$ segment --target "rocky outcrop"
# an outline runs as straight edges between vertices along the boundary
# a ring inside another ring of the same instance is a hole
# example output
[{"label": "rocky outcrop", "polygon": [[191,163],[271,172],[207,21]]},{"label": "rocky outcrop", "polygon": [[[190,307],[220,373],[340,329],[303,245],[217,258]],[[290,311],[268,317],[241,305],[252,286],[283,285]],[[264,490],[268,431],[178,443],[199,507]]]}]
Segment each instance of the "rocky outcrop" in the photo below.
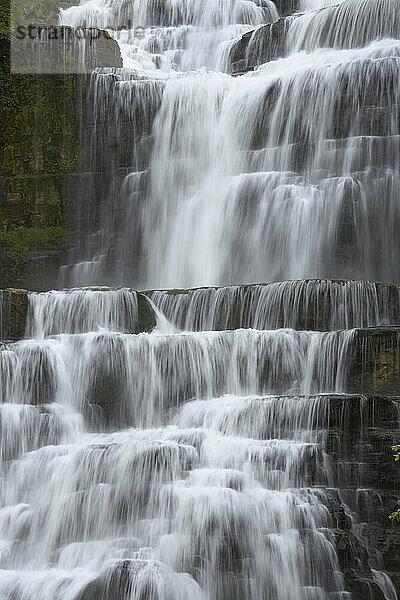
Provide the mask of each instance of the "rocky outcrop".
[{"label": "rocky outcrop", "polygon": [[246,33],[232,45],[229,58],[229,70],[235,75],[251,70],[269,61],[285,56],[288,30],[295,20],[294,27],[290,37],[291,50],[305,50],[311,52],[318,48],[356,48],[365,46],[377,39],[388,38],[398,39],[400,35],[400,0],[389,2],[385,0],[369,0],[359,3],[348,0],[333,6],[329,6],[304,14],[293,14],[299,7],[296,1],[284,1],[275,3],[282,18],[272,24],[257,28]]},{"label": "rocky outcrop", "polygon": [[11,40],[11,66],[13,73],[36,74],[86,74],[99,67],[122,67],[122,60],[120,50],[116,41],[105,31],[93,28],[89,29],[76,29],[65,26],[30,26],[28,30],[23,27],[12,31]]},{"label": "rocky outcrop", "polygon": [[285,52],[286,35],[289,27],[294,17],[280,19],[274,23],[263,26],[246,33],[232,45],[229,56],[229,69],[233,75],[238,75],[251,70],[262,64],[280,57],[284,56]]},{"label": "rocky outcrop", "polygon": [[[56,3],[52,0],[37,0],[33,3],[29,0],[19,0],[18,4],[13,2],[11,7],[13,24],[17,25],[28,26],[33,23],[44,26],[57,25],[59,21],[59,8],[65,9],[74,5],[75,4],[74,0],[58,0]],[[2,0],[5,5],[6,3]]]},{"label": "rocky outcrop", "polygon": [[26,317],[28,306],[28,294],[25,290],[9,289],[4,290],[0,290],[0,341],[15,340],[22,338],[24,334]]}]

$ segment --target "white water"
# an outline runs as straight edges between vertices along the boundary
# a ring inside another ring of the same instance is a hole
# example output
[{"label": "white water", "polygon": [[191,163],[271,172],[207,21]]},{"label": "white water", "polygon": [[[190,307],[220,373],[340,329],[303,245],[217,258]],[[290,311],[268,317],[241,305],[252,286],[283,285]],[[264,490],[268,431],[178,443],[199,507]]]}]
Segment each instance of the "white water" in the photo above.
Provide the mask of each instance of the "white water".
[{"label": "white water", "polygon": [[[350,521],[350,510],[333,488],[347,485],[326,451],[331,405],[341,403],[345,428],[349,372],[358,334],[351,328],[399,323],[399,290],[363,282],[306,281],[181,292],[153,291],[150,296],[158,318],[155,332],[132,335],[140,324],[139,295],[128,288],[63,290],[30,295],[26,339],[0,348],[0,600],[349,600],[336,546],[332,498]],[[307,1],[292,8],[314,12],[290,19],[281,57],[237,78],[227,74],[234,38],[278,19],[278,11],[270,0],[133,0],[92,0],[60,12],[64,24],[110,27],[120,44],[126,68],[93,72],[82,124],[82,140],[91,150],[82,180],[82,201],[76,216],[77,240],[60,272],[61,286],[116,285],[161,288],[326,276],[392,279],[399,278],[399,75],[400,47],[396,0],[346,0],[339,6],[315,12],[332,2]],[[395,589],[371,550],[363,546],[366,558],[353,557],[373,593],[379,588],[388,600],[397,600]],[[368,400],[359,398],[361,429]],[[134,35],[138,25],[146,28],[144,39]],[[359,494],[358,490],[344,490],[345,497]]]},{"label": "white water", "polygon": [[29,300],[26,328],[26,337],[45,337],[49,335],[60,333],[81,333],[91,331],[95,331],[100,328],[127,331],[135,331],[138,316],[137,297],[135,291],[124,288],[114,290],[90,288],[79,288],[66,291],[52,291],[29,295]]},{"label": "white water", "polygon": [[[2,355],[3,401],[24,404],[40,405],[53,401],[63,405],[71,405],[81,412],[92,409],[92,404],[101,406],[104,411],[120,411],[132,424],[146,426],[154,424],[154,418],[161,419],[166,409],[193,397],[211,397],[228,393],[243,395],[254,393],[285,392],[291,390],[308,393],[318,391],[344,391],[349,348],[354,331],[318,333],[308,331],[298,332],[291,330],[261,331],[240,329],[235,331],[184,333],[166,335],[157,333],[134,335],[106,332],[76,335],[65,334],[48,339],[18,342]],[[146,405],[142,406],[138,398],[146,398]],[[326,357],[326,365],[320,357]]]},{"label": "white water", "polygon": [[276,329],[281,328],[330,330],[398,324],[400,290],[398,286],[388,287],[368,282],[293,281],[264,285],[242,286],[231,286],[219,288],[203,288],[170,292],[166,291],[151,291],[151,299],[167,318],[181,330],[219,330],[234,329],[238,327],[261,329]]},{"label": "white water", "polygon": [[[312,332],[239,330],[235,332],[163,335],[157,333],[130,336],[113,333],[63,335],[40,341],[21,341],[0,354],[3,388],[0,421],[3,461],[2,473],[0,523],[2,542],[0,588],[3,598],[54,600],[56,591],[59,600],[91,598],[139,599],[151,588],[153,598],[263,598],[266,592],[276,600],[328,598],[327,590],[341,592],[343,586],[329,529],[331,525],[324,490],[306,486],[331,484],[330,464],[315,434],[315,426],[327,426],[329,400],[325,397],[267,397],[254,394],[277,388],[338,390],[345,386],[346,361],[353,332],[318,334]],[[108,422],[125,426],[115,433],[89,433]]]},{"label": "white water", "polygon": [[324,47],[347,48],[361,47],[376,39],[383,38],[398,38],[400,29],[400,2],[396,0],[347,0],[342,3],[332,2],[335,6],[327,10],[306,13],[292,22],[289,32],[287,44],[288,48],[311,50]]},{"label": "white water", "polygon": [[[400,277],[398,268],[399,178],[399,95],[400,25],[398,0],[346,0],[337,6],[317,10],[323,3],[297,7],[309,11],[289,21],[281,51],[288,56],[260,66],[258,71],[235,78],[222,73],[233,39],[252,27],[277,20],[272,4],[222,0],[216,3],[172,2],[161,6],[153,0],[128,6],[116,0],[106,4],[91,2],[62,11],[62,22],[120,27],[127,23],[148,27],[145,37],[138,40],[125,30],[116,32],[131,75],[102,72],[93,78],[89,100],[93,114],[92,156],[88,169],[110,168],[112,185],[92,188],[93,210],[101,201],[101,214],[96,218],[100,228],[88,245],[81,239],[80,261],[94,261],[96,271],[91,278],[87,268],[82,275],[73,255],[62,285],[107,284],[160,288],[323,277],[393,280]],[[134,167],[124,183],[111,173],[121,165]],[[270,30],[255,29],[259,40],[272,35]],[[106,130],[101,124],[118,107]],[[83,232],[86,228],[84,215],[79,220]],[[155,85],[158,94],[148,93]]]},{"label": "white water", "polygon": [[[184,79],[167,84],[161,109],[155,121],[155,142],[152,166],[152,201],[145,206],[144,244],[148,262],[146,283],[152,286],[172,287],[311,277],[326,275],[352,275],[351,271],[336,271],[335,256],[343,214],[350,209],[348,229],[353,236],[348,242],[358,260],[357,276],[383,275],[384,280],[397,268],[387,244],[387,223],[399,223],[398,174],[387,169],[377,181],[361,173],[357,179],[351,176],[353,159],[359,152],[360,134],[376,135],[380,132],[367,128],[360,100],[368,90],[389,111],[386,135],[396,135],[399,130],[397,111],[399,84],[398,58],[389,58],[400,49],[397,42],[387,41],[361,51],[343,50],[285,59],[258,72],[243,86],[240,78],[225,97],[217,124],[206,130],[193,110],[187,118],[179,106],[189,106],[189,89]],[[224,78],[205,74],[197,76],[199,110],[211,124],[219,91],[216,83],[224,85]],[[342,164],[329,170],[329,150],[324,152],[324,140],[338,136],[351,138],[352,147],[344,142]],[[334,125],[338,114],[337,102],[349,80],[355,95],[349,97],[345,125]],[[300,159],[307,170],[301,175],[291,173]],[[203,182],[192,196],[187,196],[188,187],[196,189],[196,178],[200,175]],[[376,199],[388,219],[382,220],[377,215]],[[371,254],[383,260],[375,273]],[[278,100],[271,105],[268,98],[277,92],[279,83]],[[184,115],[180,128],[175,128],[177,115]],[[385,72],[385,77],[376,79],[378,73]],[[207,158],[208,169],[201,164]],[[387,194],[382,198],[383,185]],[[183,161],[185,177],[181,175]]]},{"label": "white water", "polygon": [[[326,452],[324,431],[329,425],[331,402],[341,402],[344,422],[348,400],[337,394],[346,390],[355,334],[353,330],[319,333],[310,331],[238,329],[234,331],[131,335],[110,331],[56,335],[17,342],[0,352],[1,393],[0,420],[2,472],[0,522],[0,591],[4,599],[83,600],[94,598],[140,600],[150,592],[153,599],[261,599],[268,595],[277,600],[327,600],[348,597],[337,562],[329,503],[338,472]],[[119,324],[134,317],[137,296],[130,290],[84,290],[31,294],[27,329],[42,337],[59,329],[86,331],[103,319],[111,323],[118,311]],[[350,319],[363,312],[357,300],[372,297],[367,312],[373,320],[388,303],[388,289],[370,285],[308,282],[310,296],[334,310],[326,297],[327,289],[337,302],[345,301],[344,314]],[[370,575],[390,600],[396,600],[395,590],[386,575],[375,568]],[[281,287],[299,294],[293,283]],[[280,290],[271,287],[269,303]],[[365,401],[360,399],[360,416],[363,420]],[[309,395],[327,391],[336,395]]]}]

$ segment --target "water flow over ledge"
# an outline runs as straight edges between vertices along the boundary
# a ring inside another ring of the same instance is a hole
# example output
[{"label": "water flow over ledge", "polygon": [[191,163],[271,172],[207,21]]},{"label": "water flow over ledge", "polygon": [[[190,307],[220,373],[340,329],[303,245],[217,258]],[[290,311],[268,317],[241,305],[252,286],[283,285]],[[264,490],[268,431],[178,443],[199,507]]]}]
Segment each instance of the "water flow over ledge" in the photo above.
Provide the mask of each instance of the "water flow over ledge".
[{"label": "water flow over ledge", "polygon": [[[29,295],[26,339],[0,346],[0,600],[358,600],[398,600],[378,547],[379,515],[388,516],[389,491],[399,482],[389,465],[391,440],[399,423],[399,391],[399,328],[354,330],[350,328],[399,324],[399,286],[361,282],[296,281],[244,287],[240,283],[306,277],[370,277],[399,280],[399,70],[400,48],[396,0],[349,0],[325,9],[331,0],[256,0],[165,0],[92,0],[60,12],[63,23],[113,28],[125,58],[125,69],[101,69],[92,74],[82,130],[82,145],[88,147],[81,189],[83,201],[70,219],[76,238],[60,272],[60,287],[101,284],[162,288],[167,286],[239,284],[219,289],[136,292],[131,289],[76,289]],[[261,56],[262,36],[279,30],[286,34],[256,71],[235,79],[227,74],[230,52],[242,34],[251,36],[255,61]],[[374,522],[373,540],[360,515]],[[140,40],[130,23],[146,28]],[[290,15],[282,30],[277,13]],[[313,12],[300,16],[290,14],[299,9]],[[371,395],[363,396],[364,379]]]},{"label": "water flow over ledge", "polygon": [[[143,9],[133,4],[131,16],[143,18],[145,28],[152,17],[157,27],[146,29],[143,41],[125,30],[124,45],[143,58],[132,69],[102,70],[93,75],[87,102],[90,127],[85,126],[82,141],[94,149],[85,165],[88,205],[75,217],[80,236],[61,272],[61,286],[101,284],[159,288],[225,284],[316,277],[398,280],[397,249],[399,214],[399,88],[400,25],[396,1],[345,0],[340,5],[289,17],[283,29],[268,3],[246,3],[247,12],[237,8],[243,3],[223,1],[199,9],[199,3],[167,4],[164,11],[149,1]],[[235,18],[237,27],[254,28],[248,51],[257,53],[278,32],[276,60],[259,64],[257,71],[235,78],[221,72],[231,49],[231,36]],[[130,13],[124,4],[114,1],[109,6],[86,4],[66,10],[62,18],[78,24],[111,18],[115,28]],[[206,65],[203,44],[219,50],[219,64]],[[200,64],[188,66],[184,59],[194,55]],[[217,33],[225,36],[225,43],[210,41]]]}]

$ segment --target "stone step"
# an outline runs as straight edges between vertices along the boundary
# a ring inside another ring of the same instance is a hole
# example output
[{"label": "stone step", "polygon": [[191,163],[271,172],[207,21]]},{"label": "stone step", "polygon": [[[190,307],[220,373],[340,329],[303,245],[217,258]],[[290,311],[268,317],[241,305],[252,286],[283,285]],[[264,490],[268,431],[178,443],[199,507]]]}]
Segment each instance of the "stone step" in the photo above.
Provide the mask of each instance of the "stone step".
[{"label": "stone step", "polygon": [[[0,292],[0,340],[16,340],[24,337],[29,306],[28,336],[40,335],[53,335],[61,333],[80,333],[108,326],[126,333],[138,333],[151,330],[155,327],[157,318],[149,299],[177,329],[192,331],[220,331],[247,328],[266,330],[289,328],[300,330],[323,331],[376,326],[400,325],[400,284],[345,280],[323,280],[319,279],[233,286],[184,289],[134,291],[129,288],[79,288],[57,292],[31,293],[25,290],[6,289]],[[137,301],[137,316],[133,324],[129,306],[136,294]],[[98,294],[104,294],[103,300]]]},{"label": "stone step", "polygon": [[98,330],[99,326],[134,334],[152,330],[156,325],[156,315],[147,297],[139,292],[126,288],[117,289],[113,290],[109,288],[86,288],[85,290],[75,289],[62,292],[56,292],[32,293],[25,290],[8,289],[0,291],[0,341],[13,341],[21,339],[26,336],[31,337],[54,335],[62,333],[81,333]]},{"label": "stone step", "polygon": [[[282,144],[304,144],[312,146],[327,139],[342,139],[361,136],[388,137],[399,134],[394,124],[400,117],[400,107],[398,94],[392,96],[391,92],[397,84],[394,68],[387,73],[387,81],[385,91],[381,87],[384,81],[380,70],[374,62],[369,60],[361,61],[354,68],[365,78],[370,77],[374,82],[374,92],[368,94],[364,86],[360,84],[360,97],[346,96],[346,89],[353,84],[351,75],[343,69],[343,79],[337,86],[337,94],[334,101],[335,111],[327,110],[330,119],[324,130],[322,139],[321,133],[309,127],[304,119],[300,119],[296,128],[292,124],[281,122],[281,130],[275,128],[273,140],[277,147]],[[279,101],[287,105],[294,100],[291,94],[280,94],[281,81],[277,83],[266,89],[264,97],[254,108],[260,115],[260,119],[252,128],[249,150],[258,150],[266,147],[270,136],[269,121],[271,113],[275,110]],[[298,101],[298,109],[307,113],[305,103],[306,98],[304,94]],[[391,67],[398,68],[390,59],[384,59],[391,63]],[[316,95],[322,94],[322,88],[315,90]],[[305,81],[304,89],[308,87]]]},{"label": "stone step", "polygon": [[394,0],[390,3],[385,0],[365,0],[361,2],[347,0],[339,4],[300,14],[292,14],[296,9],[295,2],[281,10],[277,7],[282,18],[274,23],[259,27],[244,34],[230,47],[229,66],[233,75],[239,75],[270,61],[286,56],[289,52],[305,50],[310,52],[318,48],[338,48],[347,49],[364,47],[375,40],[385,38],[400,39],[400,0]]},{"label": "stone step", "polygon": [[[400,397],[368,396],[357,394],[327,394],[308,396],[273,396],[241,398],[237,397],[226,397],[188,403],[181,408],[178,424],[183,427],[213,431],[225,436],[241,436],[248,439],[265,440],[299,440],[318,444],[328,453],[332,462],[324,468],[313,472],[313,461],[309,459],[310,475],[318,485],[330,485],[344,489],[354,507],[360,503],[365,511],[366,488],[375,490],[378,495],[383,491],[393,504],[394,491],[400,488],[398,467],[393,458],[391,447],[400,442]],[[384,508],[380,509],[374,496],[374,511],[380,512],[376,517],[381,519]]]},{"label": "stone step", "polygon": [[282,171],[282,165],[285,169],[300,173],[307,171],[309,177],[313,178],[317,181],[321,181],[321,175],[328,177],[342,177],[344,165],[346,174],[356,178],[358,173],[365,174],[369,179],[383,177],[388,169],[396,170],[400,154],[400,135],[379,136],[359,136],[341,139],[327,139],[322,142],[317,151],[315,144],[297,143],[273,147],[265,147],[243,152],[244,156],[248,163],[250,172],[261,172],[267,169],[271,171]]},{"label": "stone step", "polygon": [[299,280],[266,284],[151,291],[144,291],[169,320],[180,329],[189,330],[223,330],[245,328],[267,329],[290,328],[301,330],[322,331],[379,325],[400,325],[400,288],[397,284],[375,283],[365,281],[337,280]]},{"label": "stone step", "polygon": [[87,336],[64,334],[54,339],[28,340],[9,345],[7,352],[0,352],[0,366],[2,370],[3,401],[35,405],[57,401],[61,397],[83,408],[91,421],[93,407],[107,423],[123,423],[146,427],[163,418],[166,410],[182,406],[194,398],[200,400],[233,395],[241,397],[274,394],[357,393],[397,397],[400,386],[400,327],[387,327],[322,333],[290,330],[258,331],[254,329],[216,332],[196,332],[173,334],[146,334],[134,335],[100,331]]}]

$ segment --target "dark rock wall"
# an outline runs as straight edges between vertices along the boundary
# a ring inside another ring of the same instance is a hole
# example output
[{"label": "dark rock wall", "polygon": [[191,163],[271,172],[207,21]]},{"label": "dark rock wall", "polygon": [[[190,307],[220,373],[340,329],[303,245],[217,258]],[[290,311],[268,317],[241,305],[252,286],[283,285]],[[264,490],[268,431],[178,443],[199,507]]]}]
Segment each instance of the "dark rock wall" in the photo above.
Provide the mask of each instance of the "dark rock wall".
[{"label": "dark rock wall", "polygon": [[28,307],[28,294],[25,290],[9,289],[4,290],[0,290],[0,342],[10,340],[16,340],[21,339],[24,335],[26,318]]},{"label": "dark rock wall", "polygon": [[[341,570],[344,574],[346,588],[351,591],[353,600],[375,599],[384,598],[380,589],[373,583],[369,563],[387,570],[394,584],[399,591],[400,553],[400,531],[398,525],[390,522],[388,516],[397,506],[397,499],[400,494],[398,467],[392,456],[391,446],[400,440],[399,417],[400,402],[398,397],[368,396],[345,396],[329,397],[329,428],[327,433],[326,448],[331,459],[338,489],[337,496],[333,493],[328,507],[332,517],[336,521],[335,538]],[[343,512],[343,502],[353,514]]]},{"label": "dark rock wall", "polygon": [[[55,287],[58,262],[71,233],[66,220],[66,203],[71,200],[71,178],[80,168],[80,144],[79,139],[81,98],[87,84],[87,77],[83,75],[66,74],[40,75],[10,73],[10,47],[9,6],[7,0],[1,0],[2,27],[0,31],[0,44],[1,60],[0,83],[2,92],[1,113],[0,232],[0,287],[17,286],[36,288]],[[18,23],[51,23],[56,17],[49,11],[54,2],[43,1],[33,7],[23,2],[19,4]],[[122,65],[117,44],[110,40],[113,55],[110,61],[117,67]]]}]

